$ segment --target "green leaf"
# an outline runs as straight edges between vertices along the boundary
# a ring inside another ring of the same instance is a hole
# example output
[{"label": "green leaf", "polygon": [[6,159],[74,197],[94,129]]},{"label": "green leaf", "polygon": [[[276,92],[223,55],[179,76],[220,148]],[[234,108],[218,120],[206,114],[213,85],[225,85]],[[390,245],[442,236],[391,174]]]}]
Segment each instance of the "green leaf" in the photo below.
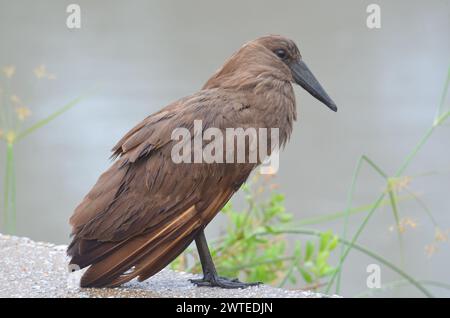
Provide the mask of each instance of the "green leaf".
[{"label": "green leaf", "polygon": [[312,276],[304,269],[300,267],[298,267],[298,269],[301,275],[305,282],[309,284],[313,282]]},{"label": "green leaf", "polygon": [[314,245],[311,241],[307,241],[306,245],[305,258],[305,262],[311,260],[312,257],[314,252]]},{"label": "green leaf", "polygon": [[334,274],[334,272],[335,272],[337,268],[335,267],[327,266],[323,271],[321,274],[321,277],[324,277]]},{"label": "green leaf", "polygon": [[324,251],[327,247],[330,240],[332,236],[332,233],[329,231],[325,232],[320,235],[320,238],[319,251]]},{"label": "green leaf", "polygon": [[283,203],[285,199],[284,195],[277,193],[276,193],[272,195],[271,201],[274,203]]},{"label": "green leaf", "polygon": [[337,246],[339,242],[339,237],[335,235],[331,241],[328,247],[329,252],[330,251],[334,250]]},{"label": "green leaf", "polygon": [[294,249],[293,254],[296,260],[296,262],[301,262],[302,256],[301,244],[300,241],[295,241]]},{"label": "green leaf", "polygon": [[329,252],[327,251],[322,251],[321,253],[320,251],[316,259],[316,263],[318,267],[320,267],[327,263],[327,261],[329,257]]},{"label": "green leaf", "polygon": [[282,213],[278,216],[280,220],[283,223],[287,223],[292,221],[293,219],[293,215],[289,213]]}]

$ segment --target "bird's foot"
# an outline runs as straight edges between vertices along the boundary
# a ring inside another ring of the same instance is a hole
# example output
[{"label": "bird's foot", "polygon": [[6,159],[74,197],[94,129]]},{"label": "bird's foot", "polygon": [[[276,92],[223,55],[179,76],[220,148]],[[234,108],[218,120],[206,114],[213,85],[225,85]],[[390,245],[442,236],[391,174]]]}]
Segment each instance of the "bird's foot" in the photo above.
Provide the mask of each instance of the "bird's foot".
[{"label": "bird's foot", "polygon": [[197,286],[202,287],[218,287],[226,289],[242,289],[247,288],[253,286],[257,286],[262,284],[261,282],[249,283],[240,282],[237,278],[233,279],[223,277],[215,276],[205,277],[201,279],[191,279],[190,281]]}]

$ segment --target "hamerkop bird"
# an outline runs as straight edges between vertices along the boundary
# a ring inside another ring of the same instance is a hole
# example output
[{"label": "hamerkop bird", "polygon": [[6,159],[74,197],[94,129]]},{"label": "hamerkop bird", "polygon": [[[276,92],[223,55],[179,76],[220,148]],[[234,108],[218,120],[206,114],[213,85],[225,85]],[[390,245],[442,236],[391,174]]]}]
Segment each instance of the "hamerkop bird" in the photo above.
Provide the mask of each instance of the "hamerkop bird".
[{"label": "hamerkop bird", "polygon": [[250,127],[279,129],[279,144],[284,145],[289,138],[296,115],[296,104],[292,83],[296,83],[335,112],[338,108],[321,86],[304,62],[294,42],[281,36],[265,36],[245,44],[210,78],[199,92],[170,104],[158,112],[147,117],[124,136],[112,150],[116,161],[100,178],[75,211],[71,219],[73,240],[68,248],[68,254],[72,257],[71,263],[83,268],[90,266],[83,275],[79,284],[83,287],[115,287],[136,277],[142,281],[157,273],[177,257],[194,239],[198,251],[204,274],[203,278],[191,281],[200,286],[216,286],[224,288],[243,288],[256,283],[248,284],[218,276],[205,240],[204,229],[225,204],[246,180],[260,162],[249,163],[175,163],[171,157],[171,151],[176,141],[170,137],[175,128],[182,127],[192,130],[194,120],[202,120],[204,127],[215,127],[225,132],[226,128]]}]

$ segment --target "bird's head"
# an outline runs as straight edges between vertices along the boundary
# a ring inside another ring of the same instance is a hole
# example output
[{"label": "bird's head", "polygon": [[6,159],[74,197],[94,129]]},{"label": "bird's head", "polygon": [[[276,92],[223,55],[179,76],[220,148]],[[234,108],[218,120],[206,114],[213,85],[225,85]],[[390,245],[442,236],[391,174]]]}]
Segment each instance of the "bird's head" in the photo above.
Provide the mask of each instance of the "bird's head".
[{"label": "bird's head", "polygon": [[261,37],[246,44],[230,58],[218,72],[206,83],[205,88],[224,86],[243,86],[257,84],[257,81],[264,79],[277,79],[283,81],[288,81],[299,85],[332,110],[337,112],[337,106],[329,96],[304,62],[297,46],[293,41],[281,36],[271,35]]}]

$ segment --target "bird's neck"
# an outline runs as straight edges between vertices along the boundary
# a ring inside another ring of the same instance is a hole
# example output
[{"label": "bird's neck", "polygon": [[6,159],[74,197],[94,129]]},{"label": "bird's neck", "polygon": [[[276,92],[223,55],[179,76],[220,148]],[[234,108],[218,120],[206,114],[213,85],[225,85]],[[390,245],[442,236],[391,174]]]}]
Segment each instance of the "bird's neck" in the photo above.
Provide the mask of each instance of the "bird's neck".
[{"label": "bird's neck", "polygon": [[290,82],[280,81],[272,79],[268,79],[265,81],[261,81],[253,90],[255,98],[254,106],[264,115],[265,125],[268,128],[279,128],[280,138],[280,144],[284,145],[291,135],[293,124],[296,120],[297,116],[295,95],[292,86]]},{"label": "bird's neck", "polygon": [[[258,123],[254,123],[259,127],[274,128],[278,128],[280,133],[280,144],[284,144],[289,138],[292,131],[293,124],[297,117],[295,96],[292,85],[289,81],[277,76],[272,69],[268,69],[265,73],[261,68],[253,69],[250,64],[245,71],[233,72],[229,72],[221,70],[208,80],[202,89],[223,89],[229,91],[233,91],[239,94],[243,94],[249,101],[250,106],[254,112],[254,116]],[[255,72],[258,72],[256,76]]]},{"label": "bird's neck", "polygon": [[293,123],[296,119],[296,109],[295,96],[291,82],[291,78],[290,71],[282,67],[268,55],[258,55],[258,60],[251,54],[246,54],[245,49],[233,56],[209,79],[203,87],[203,89],[223,89],[245,95],[248,100],[256,119],[262,122],[256,124],[261,127],[274,128],[280,128],[280,141],[283,145],[291,134]]}]

